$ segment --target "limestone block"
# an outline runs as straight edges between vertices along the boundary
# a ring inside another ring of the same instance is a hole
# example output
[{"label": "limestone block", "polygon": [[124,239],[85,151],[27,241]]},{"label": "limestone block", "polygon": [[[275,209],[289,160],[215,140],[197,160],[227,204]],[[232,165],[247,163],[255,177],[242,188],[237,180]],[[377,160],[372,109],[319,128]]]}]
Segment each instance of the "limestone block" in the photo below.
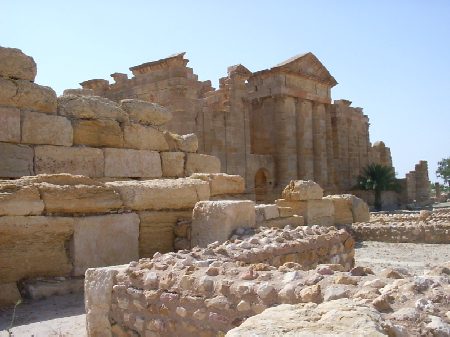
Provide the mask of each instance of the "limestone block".
[{"label": "limestone block", "polygon": [[334,223],[339,225],[346,224],[351,224],[353,221],[353,215],[352,211],[353,197],[355,196],[348,194],[344,194],[342,195],[331,195],[324,198],[327,199],[332,200],[334,207],[335,212],[334,219],[335,217]]},{"label": "limestone block", "polygon": [[353,196],[352,203],[353,222],[368,222],[370,219],[369,207],[365,201],[357,197]]},{"label": "limestone block", "polygon": [[277,206],[281,208],[286,207],[288,207],[292,209],[294,214],[298,215],[303,216],[306,214],[307,208],[307,203],[304,201],[295,201],[283,199],[278,199],[275,201]]},{"label": "limestone block", "polygon": [[56,114],[57,106],[57,100],[55,91],[51,88],[47,86],[42,86],[37,84],[22,80],[17,80],[16,83],[17,89],[17,93],[13,100],[15,101],[15,106],[22,109],[28,109],[33,111],[49,113],[50,114]]},{"label": "limestone block", "polygon": [[26,111],[22,113],[22,123],[21,132],[22,136],[21,143],[36,144],[72,146],[73,142],[73,132],[71,123],[67,118],[59,116],[49,115],[43,113]]},{"label": "limestone block", "polygon": [[123,181],[107,182],[106,185],[110,186],[120,193],[122,199],[125,207],[135,210],[152,210],[175,209],[192,209],[197,202],[203,200],[208,200],[210,196],[209,183],[200,180],[184,178],[178,179],[163,179],[140,181]]},{"label": "limestone block", "polygon": [[74,218],[73,257],[75,275],[84,275],[87,268],[122,264],[138,260],[139,216],[135,213],[129,213],[127,214],[115,214]]},{"label": "limestone block", "polygon": [[137,177],[158,178],[162,177],[161,159],[158,152],[145,150],[122,149],[104,148],[105,164],[105,176],[110,177]]},{"label": "limestone block", "polygon": [[282,197],[287,200],[315,200],[323,198],[323,190],[318,184],[311,180],[306,181],[302,180],[296,180],[290,182],[286,187],[282,193]]},{"label": "limestone block", "polygon": [[179,218],[180,219],[191,219],[192,215],[192,211],[145,211],[139,213],[140,221],[139,246],[139,258],[148,257],[152,257],[155,252],[166,253],[174,250],[174,229]]},{"label": "limestone block", "polygon": [[162,132],[150,126],[145,126],[133,123],[124,127],[124,147],[127,148],[147,150],[165,151],[169,150],[168,144]]},{"label": "limestone block", "polygon": [[256,222],[259,223],[263,222],[263,221],[272,219],[280,217],[279,216],[279,212],[278,207],[274,204],[259,204],[255,206],[256,218]]},{"label": "limestone block", "polygon": [[73,234],[73,219],[65,217],[27,216],[2,216],[0,219],[0,283],[15,282],[24,278],[62,276],[68,275],[72,269],[72,265],[68,256],[66,248]]},{"label": "limestone block", "polygon": [[21,296],[19,291],[15,282],[11,282],[13,283],[0,284],[0,308],[7,306],[12,306],[16,304],[20,299],[21,301]]},{"label": "limestone block", "polygon": [[20,110],[12,107],[0,107],[0,141],[5,142],[20,143]]},{"label": "limestone block", "polygon": [[130,120],[144,125],[154,125],[159,126],[165,124],[172,119],[172,113],[166,108],[158,104],[140,100],[134,99],[125,99],[120,101],[121,108],[128,113]]},{"label": "limestone block", "polygon": [[210,173],[212,174],[204,173],[195,173],[190,177],[194,179],[199,179],[210,182],[211,196],[233,194],[240,194],[244,193],[245,189],[245,181],[241,176],[237,175],[229,175],[225,173]]},{"label": "limestone block", "polygon": [[128,115],[122,110],[118,104],[106,98],[95,96],[65,95],[58,97],[58,114],[64,116],[80,119],[106,119],[115,120],[121,122],[128,122]]},{"label": "limestone block", "polygon": [[9,78],[26,80],[30,81],[34,81],[35,77],[37,73],[37,67],[35,62],[33,58],[23,53],[20,49],[3,47],[0,46],[0,76]]},{"label": "limestone block", "polygon": [[80,88],[76,88],[78,89],[66,89],[63,91],[63,95],[65,96],[69,95],[86,96],[94,96],[94,90],[90,89]]},{"label": "limestone block", "polygon": [[193,153],[197,152],[198,148],[198,139],[196,135],[192,134],[180,135],[172,133],[166,131],[164,134],[167,142],[171,151],[179,151]]},{"label": "limestone block", "polygon": [[24,145],[20,145],[5,143],[0,143],[0,177],[7,177],[9,178],[25,176],[34,174],[33,163],[33,157],[34,155],[33,150],[31,147]]},{"label": "limestone block", "polygon": [[308,225],[317,225],[330,226],[334,224],[334,208],[333,201],[328,199],[321,199],[319,200],[310,200],[304,201],[307,205],[305,216],[305,223]]},{"label": "limestone block", "polygon": [[119,194],[110,187],[103,185],[55,185],[43,182],[38,185],[39,191],[45,204],[45,211],[48,213],[96,213],[109,212],[120,208],[122,204]]},{"label": "limestone block", "polygon": [[46,146],[35,146],[35,170],[36,174],[45,173],[68,173],[77,175],[83,175],[91,177],[100,177],[104,176],[104,159],[102,150],[93,148],[76,147]]},{"label": "limestone block", "polygon": [[9,215],[40,215],[44,209],[44,204],[40,197],[38,189],[33,186],[23,186],[16,184],[14,180],[5,180],[0,182],[0,216]]},{"label": "limestone block", "polygon": [[223,242],[229,239],[235,229],[240,227],[251,228],[255,227],[256,223],[255,218],[255,202],[248,200],[239,201],[224,200],[220,201],[201,201],[196,204],[193,211],[191,235],[192,241],[192,246],[196,246],[205,247],[209,244],[216,241]]},{"label": "limestone block", "polygon": [[221,165],[219,158],[213,156],[202,154],[191,153],[187,153],[186,166],[185,171],[186,169],[186,176],[190,176],[194,173],[220,173]]},{"label": "limestone block", "polygon": [[259,226],[272,227],[282,228],[288,225],[292,227],[303,226],[304,226],[305,222],[303,216],[294,215],[294,216],[275,218],[258,223]]},{"label": "limestone block", "polygon": [[291,207],[278,207],[278,212],[279,210],[280,217],[290,217],[295,215],[295,212],[293,208]]},{"label": "limestone block", "polygon": [[119,123],[113,120],[108,120],[93,119],[89,120],[72,120],[73,134],[73,141],[75,145],[85,145],[95,147],[116,147],[120,148],[123,147],[123,133]]},{"label": "limestone block", "polygon": [[185,153],[181,152],[163,152],[159,155],[161,155],[162,170],[163,177],[184,177],[184,169]]}]

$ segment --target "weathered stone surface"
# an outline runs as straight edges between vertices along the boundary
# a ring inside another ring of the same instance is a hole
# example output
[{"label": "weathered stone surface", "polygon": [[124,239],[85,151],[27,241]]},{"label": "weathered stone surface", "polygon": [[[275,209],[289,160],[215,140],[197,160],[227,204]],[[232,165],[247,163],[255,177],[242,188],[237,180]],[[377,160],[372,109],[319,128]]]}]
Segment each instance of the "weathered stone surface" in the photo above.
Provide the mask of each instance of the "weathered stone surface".
[{"label": "weathered stone surface", "polygon": [[74,218],[74,228],[73,251],[74,271],[75,275],[83,275],[87,268],[115,265],[138,260],[139,216],[135,213],[117,214]]},{"label": "weathered stone surface", "polygon": [[72,146],[73,142],[73,132],[71,122],[66,118],[61,116],[57,116],[36,112],[27,111],[22,113],[21,139],[21,143],[34,144]]},{"label": "weathered stone surface", "polygon": [[217,157],[203,154],[187,153],[186,166],[185,171],[186,169],[186,176],[190,176],[194,173],[220,173],[221,164],[219,159]]},{"label": "weathered stone surface", "polygon": [[307,203],[307,211],[305,215],[305,223],[309,225],[313,225],[313,224],[329,226],[334,224],[334,208],[332,200],[322,199],[320,200],[310,200],[306,201]]},{"label": "weathered stone surface", "polygon": [[192,230],[191,234],[193,246],[197,245],[203,248],[210,243],[217,241],[222,242],[228,240],[233,231],[240,227],[245,227],[250,228],[255,227],[256,222],[255,217],[255,205],[253,201],[246,200],[242,201],[201,201],[196,204],[193,212],[192,223]]},{"label": "weathered stone surface", "polygon": [[196,135],[192,133],[184,135],[180,135],[165,131],[164,135],[171,151],[178,151],[194,153],[198,151],[198,139]]},{"label": "weathered stone surface", "polygon": [[306,181],[304,180],[294,180],[296,181],[291,181],[289,185],[287,185],[281,196],[287,200],[315,200],[323,198],[323,190],[318,184],[311,180]]},{"label": "weathered stone surface", "polygon": [[21,300],[21,296],[19,291],[15,282],[11,282],[13,283],[6,283],[0,284],[0,307],[11,306],[15,304],[20,300]]},{"label": "weathered stone surface", "polygon": [[110,186],[120,193],[124,206],[134,210],[152,210],[175,209],[192,209],[197,202],[203,200],[208,200],[210,196],[209,183],[196,179],[183,178],[179,179],[162,179],[142,181],[118,181],[105,183]]},{"label": "weathered stone surface", "polygon": [[162,173],[163,177],[184,177],[184,171],[185,153],[181,152],[160,152],[161,157],[162,169]]},{"label": "weathered stone surface", "polygon": [[84,279],[57,279],[53,279],[35,280],[27,281],[22,284],[23,290],[27,297],[33,300],[37,300],[59,295],[64,295],[78,293],[82,293],[84,286]]},{"label": "weathered stone surface", "polygon": [[20,110],[12,107],[0,107],[0,142],[5,142],[20,143],[21,138],[20,129]]},{"label": "weathered stone surface", "polygon": [[128,122],[128,115],[122,110],[118,104],[108,99],[96,96],[86,96],[65,95],[58,97],[58,114],[79,119],[109,119],[121,122]]},{"label": "weathered stone surface", "polygon": [[233,194],[242,194],[245,190],[245,181],[241,176],[237,175],[230,175],[223,173],[194,173],[191,178],[204,180],[210,183],[211,192],[211,196]]},{"label": "weathered stone surface", "polygon": [[279,217],[279,213],[277,205],[273,204],[259,204],[255,206],[256,218],[256,222],[258,223],[262,222],[266,220],[274,219]]},{"label": "weathered stone surface", "polygon": [[119,194],[110,187],[103,185],[57,185],[46,183],[37,184],[42,198],[45,204],[45,211],[48,213],[94,213],[109,212],[120,208],[122,204]]},{"label": "weathered stone surface", "polygon": [[91,89],[83,89],[77,88],[79,89],[66,89],[63,91],[63,95],[65,96],[69,95],[84,96],[94,96],[94,91]]},{"label": "weathered stone surface", "polygon": [[22,80],[15,81],[17,89],[17,94],[13,98],[13,105],[18,107],[22,109],[28,109],[34,111],[47,113],[51,114],[55,114],[57,109],[57,100],[55,91],[51,88],[47,86],[42,86],[37,84]]},{"label": "weathered stone surface", "polygon": [[33,58],[23,53],[20,49],[3,47],[0,46],[0,76],[15,79],[19,79],[31,81],[34,81],[35,77],[37,73],[37,67],[35,62]]},{"label": "weathered stone surface", "polygon": [[125,99],[120,101],[120,104],[123,110],[125,110],[129,115],[130,120],[144,125],[154,125],[158,126],[166,123],[172,119],[172,113],[166,108],[158,104],[140,100],[134,99]]},{"label": "weathered stone surface", "polygon": [[73,268],[68,255],[66,248],[73,233],[73,219],[64,217],[28,216],[4,216],[0,218],[0,283],[14,282],[23,278],[30,278],[42,276],[67,276]]},{"label": "weathered stone surface", "polygon": [[127,148],[147,150],[165,151],[169,150],[169,147],[163,133],[160,131],[150,126],[145,126],[133,123],[124,127],[124,147]]},{"label": "weathered stone surface", "polygon": [[333,301],[325,302],[317,305],[312,303],[300,304],[292,305],[288,304],[284,304],[271,308],[267,309],[262,313],[247,319],[242,325],[229,331],[225,336],[230,337],[271,336],[337,336],[388,336],[387,332],[383,328],[384,321],[379,313],[374,309],[366,305],[357,303],[348,299],[340,299]]},{"label": "weathered stone surface", "polygon": [[173,251],[174,247],[174,230],[178,219],[190,219],[192,216],[192,211],[145,211],[139,213],[140,221],[139,246],[139,257],[152,257],[154,253],[158,252],[163,253]]},{"label": "weathered stone surface", "polygon": [[93,120],[75,120],[72,122],[73,132],[73,143],[76,145],[84,145],[96,147],[115,147],[119,148],[123,147],[123,132],[118,122],[113,120],[91,119]]},{"label": "weathered stone surface", "polygon": [[369,221],[370,219],[370,215],[368,206],[365,201],[359,198],[355,197],[353,197],[352,204],[353,222],[362,222]]},{"label": "weathered stone surface", "polygon": [[293,216],[270,219],[271,220],[266,220],[263,222],[257,224],[261,226],[272,227],[282,228],[289,225],[290,226],[294,227],[301,226],[305,225],[304,217],[302,216],[295,215]]},{"label": "weathered stone surface", "polygon": [[0,216],[7,215],[40,215],[44,209],[44,204],[40,197],[38,189],[33,186],[22,186],[12,181],[7,180],[3,181],[0,181]]},{"label": "weathered stone surface", "polygon": [[77,147],[45,146],[35,146],[35,170],[36,174],[45,173],[68,173],[76,175],[84,175],[90,177],[100,177],[104,176],[104,160],[103,153],[101,149]]},{"label": "weathered stone surface", "polygon": [[278,212],[279,210],[280,217],[290,217],[294,215],[295,215],[295,211],[290,207],[278,207]]},{"label": "weathered stone surface", "polygon": [[162,177],[161,159],[158,152],[145,150],[122,149],[104,148],[105,164],[105,177],[137,177],[158,178]]},{"label": "weathered stone surface", "polygon": [[332,201],[334,206],[334,224],[349,224],[353,222],[353,211],[352,213],[353,197],[355,196],[348,194],[344,194],[342,195],[331,195],[324,198],[324,199],[328,199]]},{"label": "weathered stone surface", "polygon": [[20,145],[5,143],[0,143],[0,152],[1,156],[0,165],[0,177],[8,178],[25,176],[34,174],[33,161],[34,152],[32,148],[28,146],[24,145]]}]

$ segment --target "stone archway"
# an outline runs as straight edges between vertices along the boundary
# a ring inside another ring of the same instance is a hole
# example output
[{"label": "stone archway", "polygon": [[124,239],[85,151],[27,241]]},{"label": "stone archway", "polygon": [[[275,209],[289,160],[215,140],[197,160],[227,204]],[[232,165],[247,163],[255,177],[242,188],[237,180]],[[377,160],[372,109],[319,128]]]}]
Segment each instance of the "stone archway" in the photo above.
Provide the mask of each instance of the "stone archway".
[{"label": "stone archway", "polygon": [[255,182],[254,180],[255,186],[255,201],[258,202],[263,202],[267,200],[267,195],[269,187],[269,173],[266,168],[261,168],[256,172],[255,177]]}]

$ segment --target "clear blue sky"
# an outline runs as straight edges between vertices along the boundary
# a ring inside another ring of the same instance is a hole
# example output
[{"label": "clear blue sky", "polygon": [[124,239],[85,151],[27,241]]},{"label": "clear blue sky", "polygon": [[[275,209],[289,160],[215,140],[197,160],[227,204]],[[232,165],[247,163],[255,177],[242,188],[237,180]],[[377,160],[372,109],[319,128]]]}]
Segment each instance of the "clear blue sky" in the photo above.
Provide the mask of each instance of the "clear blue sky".
[{"label": "clear blue sky", "polygon": [[51,86],[60,94],[66,88],[76,88],[81,81],[94,78],[110,79],[109,74],[116,72],[127,72],[130,66],[165,57],[175,52],[186,51],[192,67],[202,80],[211,79],[215,85],[219,78],[226,75],[226,67],[240,62],[253,71],[268,68],[296,54],[311,51],[319,58],[339,83],[331,92],[334,99],[344,98],[353,101],[353,106],[361,106],[370,118],[371,141],[383,140],[391,149],[398,177],[403,177],[420,159],[429,160],[430,179],[434,182],[437,161],[450,155],[450,115],[448,98],[450,94],[450,1],[429,0],[349,1],[280,1],[201,1],[62,1],[0,0],[0,45],[19,48],[36,59],[38,66],[37,83]]}]

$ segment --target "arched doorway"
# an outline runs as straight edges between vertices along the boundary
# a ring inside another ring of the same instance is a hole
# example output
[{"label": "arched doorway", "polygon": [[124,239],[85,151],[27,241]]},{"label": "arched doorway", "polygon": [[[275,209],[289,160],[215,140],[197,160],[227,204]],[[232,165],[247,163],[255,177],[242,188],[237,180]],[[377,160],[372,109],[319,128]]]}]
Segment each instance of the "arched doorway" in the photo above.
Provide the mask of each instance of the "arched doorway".
[{"label": "arched doorway", "polygon": [[258,202],[263,202],[267,200],[269,174],[267,170],[263,168],[261,168],[256,172],[255,177],[255,201]]}]

